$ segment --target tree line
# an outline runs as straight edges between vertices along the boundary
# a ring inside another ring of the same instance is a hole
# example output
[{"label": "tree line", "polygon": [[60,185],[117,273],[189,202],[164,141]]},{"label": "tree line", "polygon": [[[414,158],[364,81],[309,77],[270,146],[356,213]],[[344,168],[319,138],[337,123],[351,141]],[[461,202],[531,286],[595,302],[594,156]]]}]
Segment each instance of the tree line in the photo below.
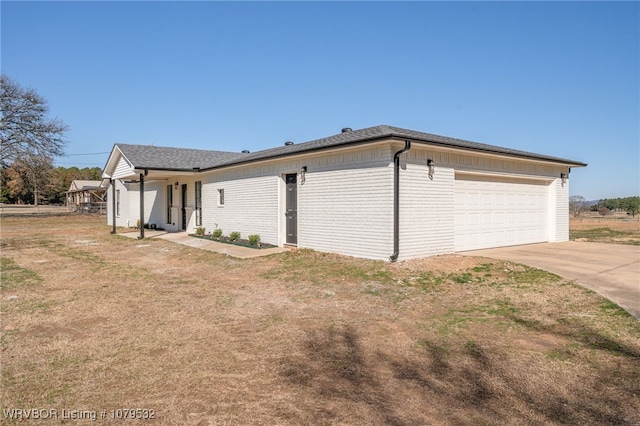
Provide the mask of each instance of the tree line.
[{"label": "tree line", "polygon": [[67,192],[73,180],[101,180],[102,169],[98,167],[88,168],[68,167],[54,167],[50,161],[42,161],[38,163],[29,163],[21,159],[17,159],[9,166],[2,166],[0,173],[0,202],[11,204],[37,204],[58,204],[64,204]]},{"label": "tree line", "polygon": [[576,196],[571,196],[569,200],[569,209],[572,216],[579,217],[585,212],[590,211],[595,211],[604,217],[616,211],[624,211],[633,217],[640,212],[640,196],[636,196],[620,198],[602,199],[593,204],[588,203],[583,196],[578,195]]}]

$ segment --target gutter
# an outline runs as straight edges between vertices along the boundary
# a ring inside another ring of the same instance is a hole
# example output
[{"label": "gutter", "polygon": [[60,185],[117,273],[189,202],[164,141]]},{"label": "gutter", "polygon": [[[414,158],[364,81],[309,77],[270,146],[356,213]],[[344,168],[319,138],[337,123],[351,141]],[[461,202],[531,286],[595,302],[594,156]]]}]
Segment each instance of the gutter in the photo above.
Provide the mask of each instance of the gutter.
[{"label": "gutter", "polygon": [[399,254],[399,216],[400,214],[399,201],[400,184],[399,186],[400,172],[400,156],[411,148],[411,140],[405,140],[405,147],[395,153],[394,158],[394,219],[393,217],[394,225],[393,244],[394,248],[394,252],[389,258],[391,262],[396,262],[398,258]]}]

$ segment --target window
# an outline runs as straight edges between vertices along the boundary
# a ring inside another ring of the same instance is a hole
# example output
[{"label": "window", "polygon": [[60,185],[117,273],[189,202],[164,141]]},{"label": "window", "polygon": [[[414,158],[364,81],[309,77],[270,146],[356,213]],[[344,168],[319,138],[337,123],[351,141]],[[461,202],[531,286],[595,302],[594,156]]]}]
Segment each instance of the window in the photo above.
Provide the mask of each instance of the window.
[{"label": "window", "polygon": [[116,190],[116,201],[115,199],[116,205],[116,216],[120,217],[120,190]]},{"label": "window", "polygon": [[195,184],[195,200],[196,222],[196,226],[202,226],[202,182],[198,180]]},{"label": "window", "polygon": [[224,189],[218,189],[219,197],[218,202],[218,206],[223,206],[224,204]]},{"label": "window", "polygon": [[171,213],[173,201],[173,189],[172,185],[167,185],[166,202],[167,213],[166,218],[167,216],[167,222],[165,223],[169,224],[172,223],[172,213]]}]

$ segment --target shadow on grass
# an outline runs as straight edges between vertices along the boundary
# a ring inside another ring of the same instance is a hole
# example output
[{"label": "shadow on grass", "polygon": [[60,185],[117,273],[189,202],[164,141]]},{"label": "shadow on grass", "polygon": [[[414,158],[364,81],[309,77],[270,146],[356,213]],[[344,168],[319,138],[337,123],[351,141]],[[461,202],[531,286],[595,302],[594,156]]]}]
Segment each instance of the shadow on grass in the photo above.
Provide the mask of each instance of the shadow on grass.
[{"label": "shadow on grass", "polygon": [[553,326],[542,326],[539,321],[532,321],[514,314],[505,316],[510,320],[530,330],[552,334],[575,340],[584,345],[592,349],[608,352],[613,355],[625,357],[640,363],[640,350],[626,345],[607,336],[582,321],[578,319],[570,319],[562,318]]},{"label": "shadow on grass", "polygon": [[[301,410],[313,412],[318,423],[344,422],[401,425],[438,423],[467,424],[490,424],[496,422],[562,424],[635,424],[640,418],[634,411],[639,403],[630,404],[624,400],[640,391],[632,385],[637,379],[618,380],[620,372],[595,369],[586,383],[570,375],[564,377],[561,369],[541,373],[543,377],[538,377],[534,367],[519,365],[503,354],[492,353],[475,342],[468,342],[456,350],[447,349],[431,341],[421,341],[421,352],[404,354],[366,351],[354,326],[333,326],[323,329],[310,331],[298,355],[290,355],[281,360],[280,375],[301,393],[300,401],[315,401],[307,407],[301,402]],[[585,334],[592,334],[585,343],[597,341],[603,351],[613,348],[622,357],[637,361],[637,351],[609,341],[592,330],[584,329]]]},{"label": "shadow on grass", "polygon": [[[281,373],[289,382],[307,388],[312,389],[317,398],[324,400],[336,400],[349,403],[363,404],[368,407],[375,407],[375,411],[377,420],[391,425],[403,425],[403,421],[395,416],[393,407],[383,391],[381,384],[363,357],[363,351],[356,331],[350,325],[342,328],[331,327],[323,331],[314,330],[309,335],[303,349],[304,356],[298,359],[290,358],[283,361]],[[324,417],[340,420],[341,413],[325,407]]]}]

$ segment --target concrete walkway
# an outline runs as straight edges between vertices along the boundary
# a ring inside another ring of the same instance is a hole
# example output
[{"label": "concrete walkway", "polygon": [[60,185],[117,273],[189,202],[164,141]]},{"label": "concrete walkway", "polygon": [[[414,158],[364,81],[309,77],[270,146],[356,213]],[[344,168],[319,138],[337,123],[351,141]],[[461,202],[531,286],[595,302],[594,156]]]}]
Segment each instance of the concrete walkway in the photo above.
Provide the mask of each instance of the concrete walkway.
[{"label": "concrete walkway", "polygon": [[640,246],[586,242],[570,242],[537,244],[489,249],[464,252],[459,254],[474,256],[479,256],[511,261],[539,268],[556,274],[573,281],[582,286],[594,291],[616,303],[635,317],[640,319]]},{"label": "concrete walkway", "polygon": [[[145,239],[152,238],[162,239],[186,246],[219,253],[238,258],[245,259],[269,255],[288,251],[289,247],[280,247],[261,249],[256,249],[230,244],[222,243],[206,239],[191,237],[185,232],[170,232],[155,230],[149,230],[145,229]],[[133,232],[119,233],[118,235],[136,239],[139,237],[139,231]]]}]

